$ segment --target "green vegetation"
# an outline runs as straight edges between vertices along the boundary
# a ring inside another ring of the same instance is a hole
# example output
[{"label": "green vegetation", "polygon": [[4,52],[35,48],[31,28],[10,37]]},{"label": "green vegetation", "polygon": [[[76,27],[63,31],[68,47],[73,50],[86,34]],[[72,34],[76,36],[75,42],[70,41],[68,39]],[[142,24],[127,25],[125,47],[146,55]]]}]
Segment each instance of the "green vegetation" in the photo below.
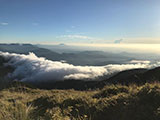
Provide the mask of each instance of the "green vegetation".
[{"label": "green vegetation", "polygon": [[147,83],[143,85],[139,86],[135,85],[135,84],[127,86],[121,85],[107,85],[102,89],[91,90],[83,91],[77,91],[72,89],[68,90],[44,90],[32,88],[20,83],[16,83],[9,87],[0,91],[0,120],[160,120],[160,83]]}]

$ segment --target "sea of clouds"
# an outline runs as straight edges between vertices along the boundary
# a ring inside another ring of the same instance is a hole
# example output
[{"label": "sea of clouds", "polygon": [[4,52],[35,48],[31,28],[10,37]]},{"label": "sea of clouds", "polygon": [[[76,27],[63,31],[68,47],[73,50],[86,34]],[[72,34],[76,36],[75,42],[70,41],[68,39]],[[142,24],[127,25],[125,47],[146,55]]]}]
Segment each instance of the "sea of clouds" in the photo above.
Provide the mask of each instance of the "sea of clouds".
[{"label": "sea of clouds", "polygon": [[154,64],[149,61],[143,61],[133,60],[129,62],[126,64],[113,64],[102,66],[77,66],[59,61],[54,61],[48,60],[42,57],[38,57],[33,53],[29,53],[28,55],[11,53],[5,52],[0,52],[0,56],[4,57],[8,62],[4,65],[8,66],[12,66],[15,70],[7,76],[15,80],[25,81],[32,82],[58,81],[59,80],[73,79],[78,80],[76,79],[90,80],[94,80],[99,77],[106,75],[106,76],[110,76],[111,74],[125,70],[141,68],[151,68],[159,66],[160,64],[159,62],[154,63]]}]

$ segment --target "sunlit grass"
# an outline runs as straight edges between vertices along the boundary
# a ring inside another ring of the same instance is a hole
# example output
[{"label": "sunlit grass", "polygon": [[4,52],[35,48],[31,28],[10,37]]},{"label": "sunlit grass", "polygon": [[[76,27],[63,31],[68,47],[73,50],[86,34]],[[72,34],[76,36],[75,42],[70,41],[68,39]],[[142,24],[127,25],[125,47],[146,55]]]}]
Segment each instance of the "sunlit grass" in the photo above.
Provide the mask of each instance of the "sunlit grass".
[{"label": "sunlit grass", "polygon": [[141,86],[133,85],[128,86],[118,85],[108,85],[101,89],[85,91],[67,90],[45,90],[35,89],[23,86],[19,84],[15,86],[15,85],[11,87],[0,91],[0,120],[6,120],[4,119],[11,120],[71,120],[69,119],[76,120],[116,120],[141,120],[145,119],[152,120],[156,120],[160,119],[160,83],[147,83]]}]

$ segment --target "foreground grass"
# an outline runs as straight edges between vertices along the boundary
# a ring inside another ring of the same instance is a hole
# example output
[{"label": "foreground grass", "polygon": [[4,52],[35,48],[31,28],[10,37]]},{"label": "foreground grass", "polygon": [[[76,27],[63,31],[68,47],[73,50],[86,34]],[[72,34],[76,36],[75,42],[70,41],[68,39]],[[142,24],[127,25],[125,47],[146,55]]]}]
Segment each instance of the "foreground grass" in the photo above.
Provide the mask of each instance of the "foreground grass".
[{"label": "foreground grass", "polygon": [[160,120],[160,83],[148,83],[142,86],[132,85],[128,86],[116,85],[109,85],[100,90],[85,91],[65,90],[45,90],[35,89],[19,85],[4,89],[0,91],[0,120]]}]

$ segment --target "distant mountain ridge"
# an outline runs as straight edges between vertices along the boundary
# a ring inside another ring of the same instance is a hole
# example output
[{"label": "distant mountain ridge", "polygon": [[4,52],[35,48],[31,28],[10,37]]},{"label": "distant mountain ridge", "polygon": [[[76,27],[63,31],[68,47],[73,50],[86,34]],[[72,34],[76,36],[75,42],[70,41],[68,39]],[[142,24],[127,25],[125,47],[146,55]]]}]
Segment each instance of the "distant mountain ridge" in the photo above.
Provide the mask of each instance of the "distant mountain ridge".
[{"label": "distant mountain ridge", "polygon": [[45,48],[41,48],[35,45],[29,44],[0,44],[0,51],[13,53],[24,54],[29,54],[27,53],[32,52],[35,54],[39,57],[44,57],[47,59],[55,61],[62,61],[60,60],[68,61],[66,62],[75,65],[83,65],[98,66],[110,64],[115,64],[124,63],[133,59],[135,58],[128,57],[124,55],[119,54],[111,53],[100,51],[82,51],[74,53],[58,53],[51,50]]}]

